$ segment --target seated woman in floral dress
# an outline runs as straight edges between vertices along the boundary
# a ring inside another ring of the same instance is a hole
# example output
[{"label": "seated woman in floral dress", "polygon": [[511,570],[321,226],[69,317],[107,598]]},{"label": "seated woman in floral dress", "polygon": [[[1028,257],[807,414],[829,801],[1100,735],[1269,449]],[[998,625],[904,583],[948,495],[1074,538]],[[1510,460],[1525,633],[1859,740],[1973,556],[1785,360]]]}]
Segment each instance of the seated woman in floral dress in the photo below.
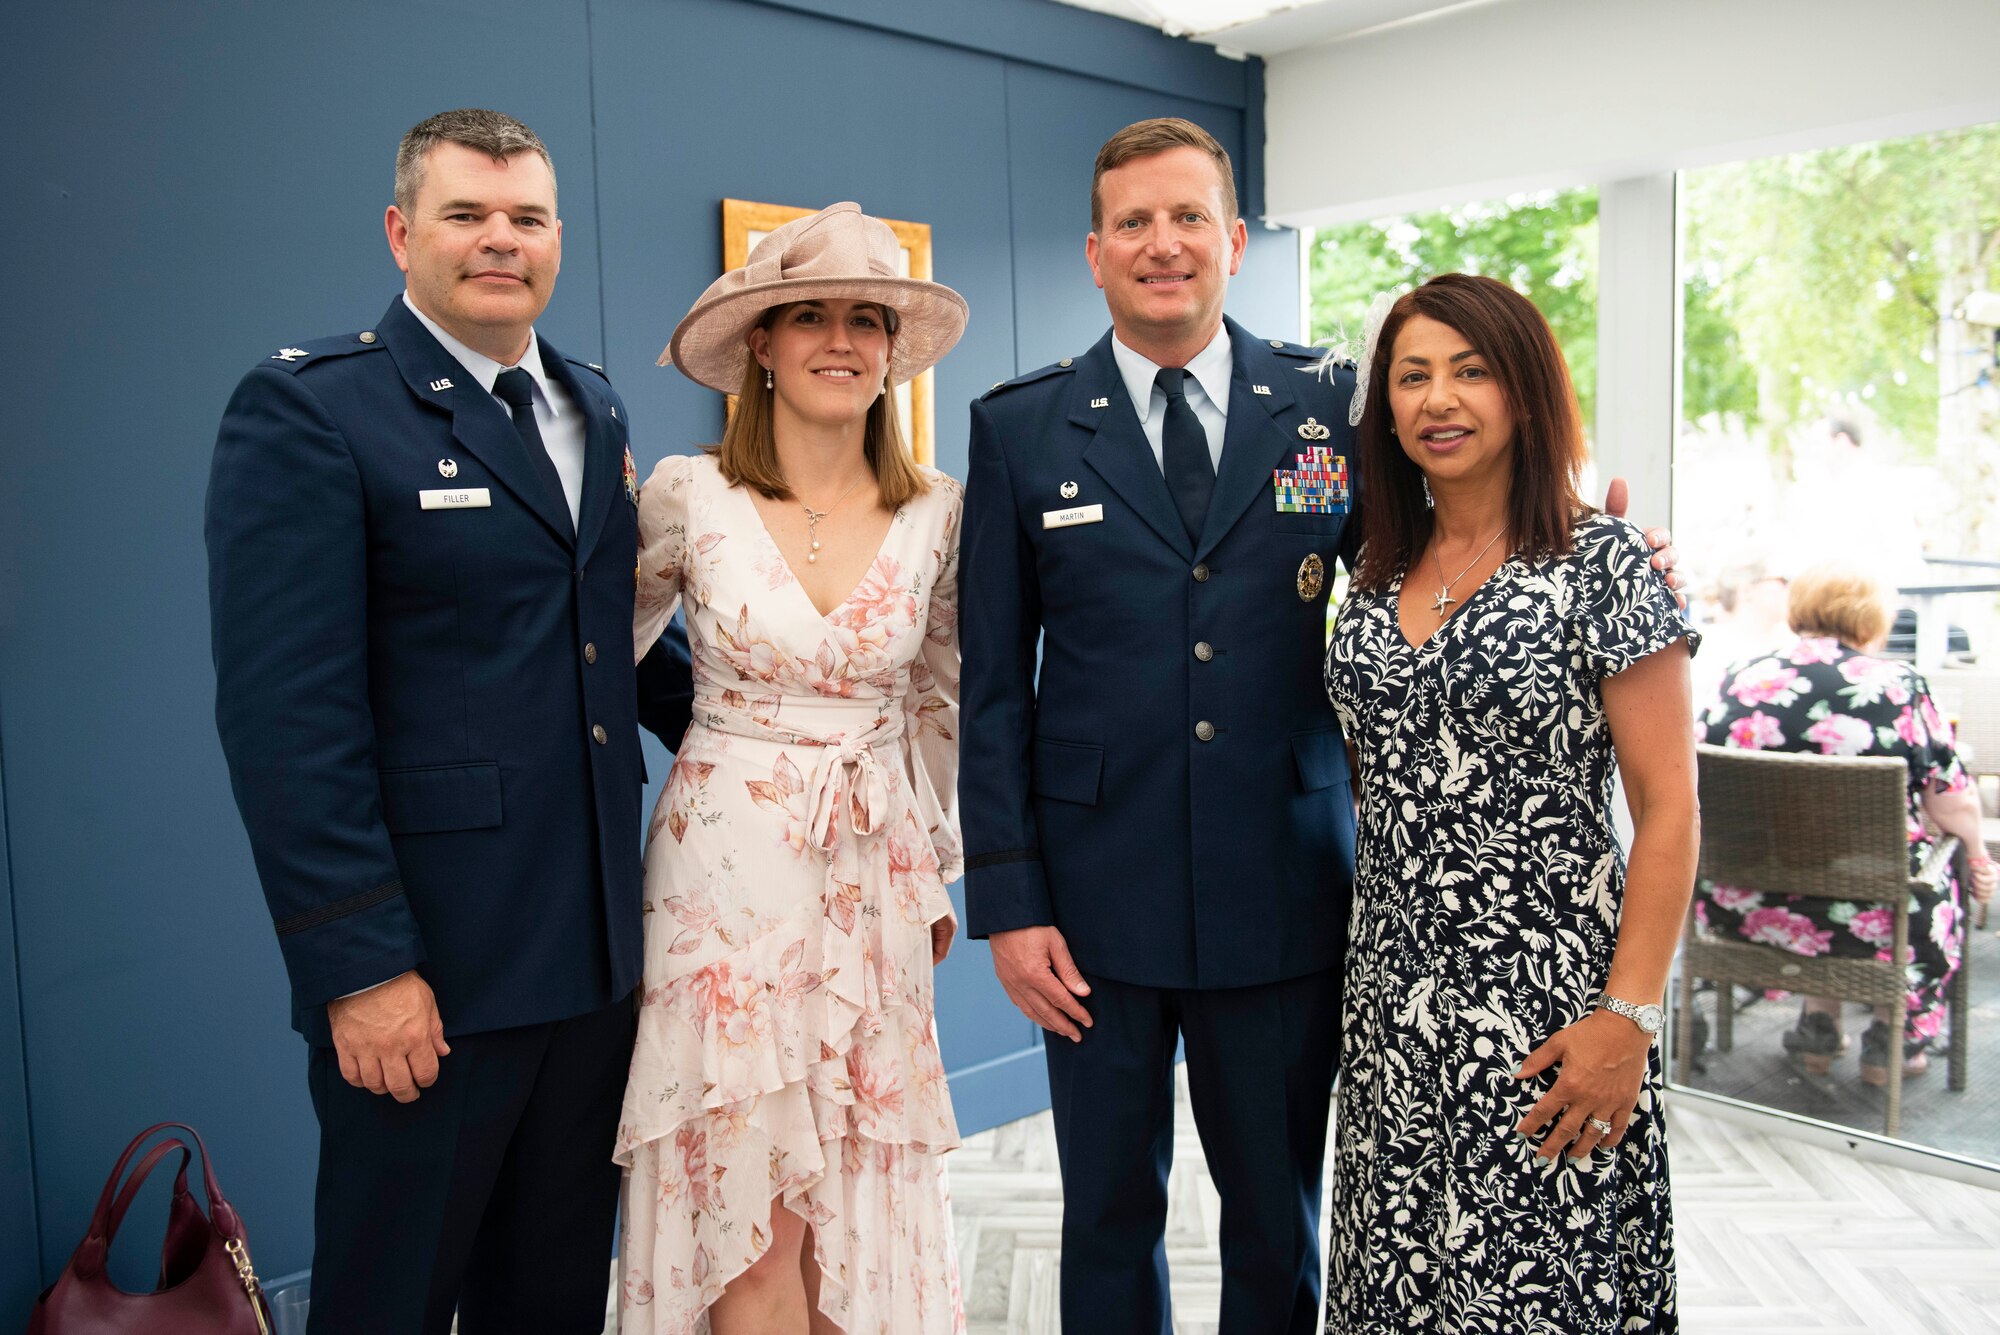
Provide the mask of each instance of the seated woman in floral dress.
[{"label": "seated woman in floral dress", "polygon": [[[1893,756],[1906,761],[1911,869],[1918,870],[1932,848],[1924,818],[1976,851],[1971,861],[1973,895],[1982,903],[1994,892],[1995,866],[1984,856],[1978,800],[1924,679],[1911,666],[1879,657],[1893,617],[1887,586],[1859,569],[1822,565],[1791,581],[1787,617],[1797,640],[1731,668],[1698,727],[1712,745],[1845,756]],[[1885,906],[1767,894],[1703,882],[1697,889],[1696,912],[1709,931],[1776,946],[1800,955],[1887,959],[1894,925]],[[1960,889],[1953,878],[1943,892],[1915,892],[1909,908],[1909,988],[1902,1016],[1882,1006],[1861,1041],[1860,1076],[1869,1085],[1887,1084],[1891,1032],[1901,1030],[1906,1075],[1927,1069],[1926,1047],[1944,1025],[1947,985],[1959,964]],[[1848,1046],[1837,999],[1808,996],[1784,1044],[1812,1074],[1825,1075]]]},{"label": "seated woman in floral dress", "polygon": [[693,719],[653,815],[645,864],[647,924],[639,1027],[615,1153],[627,1168],[621,1260],[624,1335],[815,1335],[832,1331],[924,1335],[964,1330],[942,1158],[959,1141],[935,1034],[932,972],[955,931],[945,884],[962,874],[955,795],[959,666],[956,602],[961,486],[908,457],[890,390],[939,360],[963,332],[965,302],[947,287],[897,276],[898,243],[887,225],[845,202],[778,228],[702,296],[674,333],[669,355],[692,380],[740,396],[720,447],[705,455],[663,458],[642,493],[635,642],[642,657],[677,606],[685,610],[696,686]]}]

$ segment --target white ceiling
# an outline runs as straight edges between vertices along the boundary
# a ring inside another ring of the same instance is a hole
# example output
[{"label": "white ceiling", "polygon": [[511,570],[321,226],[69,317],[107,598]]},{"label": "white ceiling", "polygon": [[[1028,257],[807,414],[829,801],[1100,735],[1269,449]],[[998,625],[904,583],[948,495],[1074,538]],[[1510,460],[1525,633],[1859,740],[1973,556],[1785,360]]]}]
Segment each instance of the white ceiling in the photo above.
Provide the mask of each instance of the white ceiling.
[{"label": "white ceiling", "polygon": [[1299,48],[1318,45],[1492,3],[1499,0],[1055,0],[1060,3],[1108,14],[1237,53],[1268,56]]}]

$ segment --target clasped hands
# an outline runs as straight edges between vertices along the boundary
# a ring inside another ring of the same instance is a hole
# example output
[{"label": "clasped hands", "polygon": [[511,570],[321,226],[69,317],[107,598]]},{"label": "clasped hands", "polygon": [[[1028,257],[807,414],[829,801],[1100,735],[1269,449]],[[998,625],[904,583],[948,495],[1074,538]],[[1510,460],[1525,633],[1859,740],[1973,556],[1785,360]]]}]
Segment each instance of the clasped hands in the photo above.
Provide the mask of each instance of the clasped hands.
[{"label": "clasped hands", "polygon": [[[1600,1008],[1553,1035],[1528,1055],[1514,1077],[1524,1082],[1555,1066],[1556,1079],[1515,1129],[1532,1141],[1546,1128],[1552,1127],[1537,1147],[1536,1156],[1553,1161],[1567,1150],[1572,1158],[1586,1158],[1594,1149],[1618,1145],[1634,1113],[1647,1071],[1652,1038],[1631,1021]],[[1609,1123],[1608,1133],[1592,1122]]]}]

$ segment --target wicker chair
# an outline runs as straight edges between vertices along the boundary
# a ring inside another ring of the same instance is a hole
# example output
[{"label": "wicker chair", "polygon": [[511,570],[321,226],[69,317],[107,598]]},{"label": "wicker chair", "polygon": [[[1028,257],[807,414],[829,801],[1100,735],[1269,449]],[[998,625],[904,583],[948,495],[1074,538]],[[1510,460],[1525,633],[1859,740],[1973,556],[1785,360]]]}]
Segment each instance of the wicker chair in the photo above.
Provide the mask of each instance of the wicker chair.
[{"label": "wicker chair", "polygon": [[[1842,758],[1701,746],[1697,746],[1701,833],[1698,876],[1717,883],[1758,891],[1886,905],[1894,922],[1894,958],[1900,958],[1908,942],[1908,899],[1913,887],[1938,884],[1955,857],[1964,862],[1957,839],[1941,839],[1918,876],[1909,874],[1905,795],[1909,772],[1905,762],[1891,757]],[[1886,961],[1796,955],[1776,947],[1701,933],[1691,906],[1684,935],[1676,1031],[1676,1066],[1680,1082],[1688,1083],[1692,1061],[1693,1001],[1697,978],[1716,982],[1715,1042],[1722,1052],[1732,1047],[1733,985],[1776,989],[1902,1009],[1907,986],[1902,966]],[[1967,969],[1961,966],[1950,989],[1949,1088],[1962,1091],[1966,1082],[1968,1019]],[[1899,1131],[1903,1072],[1896,1042],[1888,1065],[1886,1135]]]},{"label": "wicker chair", "polygon": [[[1988,858],[2000,859],[2000,673],[1943,668],[1928,675],[1939,708],[1957,720],[1957,739],[1961,762],[1974,777],[1980,797],[1982,814],[1982,838]],[[1975,927],[1985,928],[1987,921],[1986,905],[1974,909]]]}]

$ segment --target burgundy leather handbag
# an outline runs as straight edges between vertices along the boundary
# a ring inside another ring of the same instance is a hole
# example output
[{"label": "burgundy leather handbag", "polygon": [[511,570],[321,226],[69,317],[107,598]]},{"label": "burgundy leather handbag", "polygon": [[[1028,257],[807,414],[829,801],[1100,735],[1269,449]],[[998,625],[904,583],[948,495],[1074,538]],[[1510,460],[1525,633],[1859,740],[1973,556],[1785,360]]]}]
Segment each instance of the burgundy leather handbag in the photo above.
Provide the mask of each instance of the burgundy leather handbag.
[{"label": "burgundy leather handbag", "polygon": [[[28,1322],[28,1335],[270,1335],[269,1308],[252,1266],[241,1219],[222,1194],[201,1137],[184,1123],[161,1123],[140,1134],[128,1146],[102,1189],[87,1233],[55,1284],[40,1296]],[[115,1287],[105,1268],[110,1248],[123,1218],[152,1169],[176,1150],[180,1155],[155,1292],[131,1294]],[[120,1190],[128,1162],[150,1136],[165,1129],[185,1130],[201,1154],[208,1213],[188,1190],[189,1148],[180,1138],[170,1138],[150,1149]]]}]

